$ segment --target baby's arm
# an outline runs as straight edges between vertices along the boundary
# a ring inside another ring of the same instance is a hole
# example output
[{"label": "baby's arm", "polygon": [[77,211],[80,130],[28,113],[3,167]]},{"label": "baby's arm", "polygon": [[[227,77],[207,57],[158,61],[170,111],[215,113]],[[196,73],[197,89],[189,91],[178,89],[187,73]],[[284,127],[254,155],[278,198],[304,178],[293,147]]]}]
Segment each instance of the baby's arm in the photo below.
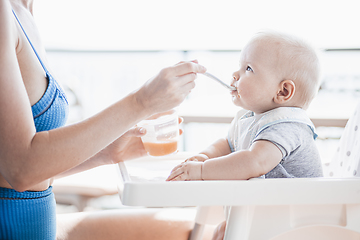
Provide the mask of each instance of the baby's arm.
[{"label": "baby's arm", "polygon": [[238,151],[223,157],[212,159],[204,163],[202,170],[202,179],[207,180],[235,180],[248,179],[261,176],[267,173],[279,164],[282,158],[282,154],[279,148],[274,144],[265,140],[260,140],[253,143],[249,150]]},{"label": "baby's arm", "polygon": [[228,142],[225,138],[221,138],[212,144],[203,151],[198,154],[191,157],[185,160],[185,162],[190,161],[198,161],[203,162],[211,158],[214,158],[230,154],[231,152]]},{"label": "baby's arm", "polygon": [[282,154],[279,148],[274,144],[268,141],[260,140],[252,144],[251,148],[248,150],[244,150],[236,152],[223,156],[213,158],[203,162],[187,162],[183,163],[174,169],[168,178],[168,180],[176,181],[177,180],[243,180],[261,176],[272,170],[282,160]]},{"label": "baby's arm", "polygon": [[208,148],[201,152],[199,153],[205,155],[209,158],[215,158],[227,155],[231,153],[231,150],[229,145],[227,139],[223,138],[221,138],[211,145]]}]

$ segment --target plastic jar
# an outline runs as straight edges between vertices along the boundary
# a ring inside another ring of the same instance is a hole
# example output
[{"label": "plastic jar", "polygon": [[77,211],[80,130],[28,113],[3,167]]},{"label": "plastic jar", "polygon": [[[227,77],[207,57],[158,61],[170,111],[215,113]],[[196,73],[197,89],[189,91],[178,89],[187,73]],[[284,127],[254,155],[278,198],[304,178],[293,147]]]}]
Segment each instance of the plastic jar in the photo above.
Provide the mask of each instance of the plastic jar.
[{"label": "plastic jar", "polygon": [[178,151],[179,128],[177,111],[173,112],[173,113],[161,116],[159,118],[150,120],[143,120],[137,125],[146,129],[146,135],[142,137],[142,141],[144,145],[145,149],[149,155],[154,156],[162,156],[174,153]]}]

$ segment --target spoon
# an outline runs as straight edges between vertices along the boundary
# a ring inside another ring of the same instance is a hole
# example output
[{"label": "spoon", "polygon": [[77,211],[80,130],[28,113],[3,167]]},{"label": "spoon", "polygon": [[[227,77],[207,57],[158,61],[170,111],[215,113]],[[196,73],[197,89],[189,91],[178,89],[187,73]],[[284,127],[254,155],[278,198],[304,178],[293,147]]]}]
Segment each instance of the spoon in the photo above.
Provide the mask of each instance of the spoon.
[{"label": "spoon", "polygon": [[213,75],[207,72],[206,72],[202,74],[218,82],[222,85],[230,90],[235,91],[233,90],[237,90],[236,87],[231,86],[225,83]]}]

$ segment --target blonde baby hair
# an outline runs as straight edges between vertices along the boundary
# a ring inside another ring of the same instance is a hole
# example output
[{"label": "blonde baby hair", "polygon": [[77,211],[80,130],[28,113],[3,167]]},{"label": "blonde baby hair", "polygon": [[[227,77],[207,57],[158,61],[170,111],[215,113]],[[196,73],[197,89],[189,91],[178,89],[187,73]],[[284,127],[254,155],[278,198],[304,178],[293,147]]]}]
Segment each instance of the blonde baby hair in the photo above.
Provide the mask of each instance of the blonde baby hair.
[{"label": "blonde baby hair", "polygon": [[250,42],[258,40],[264,40],[269,43],[275,43],[278,48],[278,57],[285,61],[281,61],[285,65],[280,66],[283,73],[282,80],[292,80],[295,84],[296,89],[295,96],[299,99],[300,107],[307,109],[319,90],[320,80],[320,63],[317,51],[308,43],[302,39],[288,34],[272,31],[264,31],[256,34],[250,41]]}]

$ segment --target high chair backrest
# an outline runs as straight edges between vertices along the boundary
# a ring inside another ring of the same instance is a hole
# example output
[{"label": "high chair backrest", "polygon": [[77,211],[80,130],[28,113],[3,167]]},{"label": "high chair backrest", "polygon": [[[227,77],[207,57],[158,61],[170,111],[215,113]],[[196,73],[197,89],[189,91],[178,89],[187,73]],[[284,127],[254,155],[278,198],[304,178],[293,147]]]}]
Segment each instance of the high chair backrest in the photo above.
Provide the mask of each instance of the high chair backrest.
[{"label": "high chair backrest", "polygon": [[337,177],[335,178],[343,177],[360,177],[360,114],[360,102],[359,102],[353,114],[349,119],[347,123],[343,133],[340,139],[339,144],[333,159],[330,163],[324,166],[324,177]]}]

